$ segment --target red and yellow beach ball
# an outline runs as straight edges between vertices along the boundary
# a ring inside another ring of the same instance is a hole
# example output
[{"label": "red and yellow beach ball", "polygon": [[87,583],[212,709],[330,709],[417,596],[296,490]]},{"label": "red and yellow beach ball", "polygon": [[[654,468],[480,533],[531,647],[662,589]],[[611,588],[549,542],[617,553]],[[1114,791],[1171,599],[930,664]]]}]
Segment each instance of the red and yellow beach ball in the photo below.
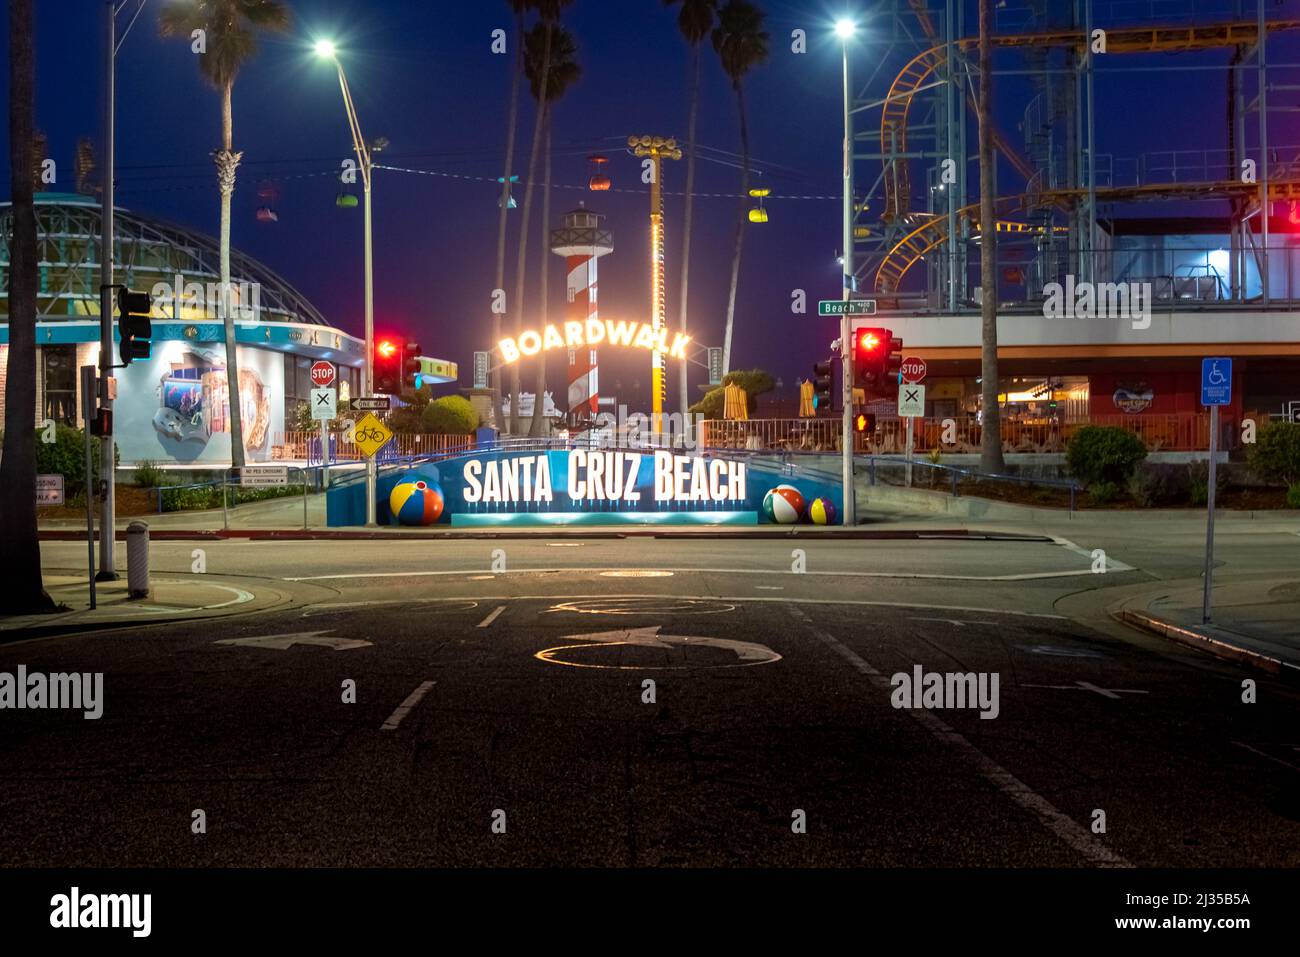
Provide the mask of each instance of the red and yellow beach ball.
[{"label": "red and yellow beach ball", "polygon": [[441,490],[435,485],[422,481],[400,483],[390,493],[389,504],[391,513],[401,525],[420,526],[435,524],[443,512],[444,502]]}]

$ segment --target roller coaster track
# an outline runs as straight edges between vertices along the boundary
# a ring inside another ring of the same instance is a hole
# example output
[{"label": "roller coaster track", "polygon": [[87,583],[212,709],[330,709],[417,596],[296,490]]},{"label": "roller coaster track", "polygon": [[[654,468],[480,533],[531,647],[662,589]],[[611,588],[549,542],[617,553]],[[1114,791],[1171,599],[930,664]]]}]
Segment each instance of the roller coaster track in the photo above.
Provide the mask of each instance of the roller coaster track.
[{"label": "roller coaster track", "polygon": [[[1255,20],[1201,25],[1126,27],[1106,30],[1107,53],[1125,53],[1202,50],[1255,43],[1258,32]],[[905,65],[892,84],[882,110],[880,143],[882,154],[905,154],[907,147],[907,125],[911,102],[933,73],[946,63],[947,44],[940,44],[920,53]],[[896,159],[888,164],[884,178],[885,206],[882,218],[886,222],[895,222],[907,214],[910,200],[910,180],[906,159]],[[1087,39],[1081,30],[1039,33],[999,35],[990,38],[992,44],[1001,47],[1041,46],[1082,49],[1087,47]],[[1002,135],[994,130],[994,145],[1028,181],[1034,174],[1034,169]],[[1265,31],[1274,32],[1300,29],[1300,20],[1270,20]],[[953,40],[953,45],[964,51],[977,46],[978,37]],[[920,22],[933,39],[933,26],[927,15]],[[918,8],[918,0],[912,0],[911,6],[920,19],[924,7]]]},{"label": "roller coaster track", "polygon": [[[896,293],[903,278],[913,265],[934,249],[947,241],[947,214],[933,215],[905,235],[888,253],[877,270],[875,284],[878,293],[887,295]],[[1195,182],[1148,184],[1139,186],[1097,188],[1096,194],[1098,201],[1127,201],[1171,197],[1189,198],[1211,195],[1237,195],[1247,198],[1258,195],[1259,185],[1232,181]],[[999,218],[1016,213],[1039,199],[1052,203],[1074,203],[1088,193],[1085,189],[1048,190],[1036,195],[1020,194],[998,198],[994,204],[995,216]],[[1300,179],[1269,183],[1269,199],[1300,201]],[[977,203],[958,209],[958,222],[969,222],[978,229],[981,206]],[[997,222],[995,229],[1017,231],[1023,224]]]}]

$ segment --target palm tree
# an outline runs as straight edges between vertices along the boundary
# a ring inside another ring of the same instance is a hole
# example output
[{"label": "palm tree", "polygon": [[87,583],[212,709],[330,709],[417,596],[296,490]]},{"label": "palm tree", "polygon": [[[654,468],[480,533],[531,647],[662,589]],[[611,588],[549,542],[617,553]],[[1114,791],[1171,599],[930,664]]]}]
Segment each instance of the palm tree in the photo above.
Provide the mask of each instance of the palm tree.
[{"label": "palm tree", "polygon": [[243,154],[232,150],[232,92],[239,70],[255,55],[257,31],[288,31],[291,21],[289,9],[279,0],[177,0],[160,11],[159,24],[162,36],[191,42],[195,30],[203,31],[205,50],[199,60],[201,73],[222,96],[222,149],[213,153],[221,199],[220,228],[220,261],[221,307],[224,329],[231,436],[232,466],[241,469],[244,463],[243,433],[234,321],[229,302],[231,201],[235,186],[236,171]]},{"label": "palm tree", "polygon": [[[524,69],[525,14],[535,5],[535,0],[506,0],[515,16],[515,53],[507,126],[507,138],[498,223],[497,258],[494,289],[504,290],[505,276],[507,221],[512,185],[510,181],[514,159],[520,84]],[[500,367],[491,372],[490,381],[492,392],[492,421],[487,424],[498,425],[501,414],[501,398]],[[501,340],[501,314],[494,310],[492,317],[492,348]],[[507,312],[513,311],[507,303]]]},{"label": "palm tree", "polygon": [[[695,140],[698,114],[702,43],[713,28],[719,0],[663,0],[665,6],[682,3],[678,18],[679,31],[691,48],[692,56],[688,128],[685,149],[687,162],[682,251],[679,329],[684,335],[688,325],[688,298],[690,254],[695,175]],[[688,389],[688,361],[684,359],[680,361],[679,380],[679,403],[681,412],[685,413],[689,404]]]},{"label": "palm tree", "polygon": [[[547,242],[549,234],[552,169],[552,130],[553,104],[562,98],[581,76],[581,68],[577,61],[577,46],[572,34],[557,23],[553,29],[546,94],[541,106],[545,113],[545,160],[542,221],[542,263],[540,301],[540,325],[544,328],[548,320],[549,272],[549,250]],[[534,97],[541,101],[541,58],[544,52],[543,26],[539,24],[527,37],[526,71]],[[530,426],[530,436],[537,437],[543,436],[544,419],[542,413],[546,388],[546,357],[544,351],[537,356],[534,414]]]},{"label": "palm tree", "polygon": [[723,347],[723,375],[729,371],[734,317],[749,190],[749,143],[743,81],[751,69],[769,60],[769,34],[763,30],[764,12],[750,0],[729,0],[719,13],[719,22],[712,32],[712,44],[720,59],[724,71],[730,79],[737,98],[742,155],[741,202],[736,228]]},{"label": "palm tree", "polygon": [[43,587],[35,501],[36,343],[37,241],[30,159],[34,139],[35,85],[33,26],[33,0],[11,0],[9,23],[10,97],[9,118],[12,240],[10,244],[8,316],[9,343],[5,389],[5,438],[0,471],[0,528],[4,529],[5,545],[0,551],[0,575],[6,586],[0,590],[0,613],[21,613],[53,610],[53,604]]},{"label": "palm tree", "polygon": [[992,86],[990,29],[991,25],[991,0],[979,0],[979,43],[978,60],[980,79],[978,102],[978,131],[980,179],[982,354],[982,387],[981,470],[1000,473],[1005,470],[1002,448],[999,404],[997,311],[998,295],[996,268],[996,238],[994,200],[994,133],[991,116]]},{"label": "palm tree", "polygon": [[[513,314],[516,337],[522,330],[522,320],[528,232],[538,156],[543,138],[544,104],[539,100],[532,140],[524,201],[522,207],[516,270],[515,295],[508,310]],[[549,75],[553,34],[563,9],[572,4],[573,0],[533,0],[533,5],[540,13],[543,32],[543,49],[538,83],[534,89],[535,96],[548,84],[542,79]],[[517,362],[511,366],[511,411],[509,431],[515,434],[518,430],[520,386],[520,370]],[[535,404],[534,415],[539,413],[540,405]],[[543,397],[537,396],[534,403],[540,403]]]}]

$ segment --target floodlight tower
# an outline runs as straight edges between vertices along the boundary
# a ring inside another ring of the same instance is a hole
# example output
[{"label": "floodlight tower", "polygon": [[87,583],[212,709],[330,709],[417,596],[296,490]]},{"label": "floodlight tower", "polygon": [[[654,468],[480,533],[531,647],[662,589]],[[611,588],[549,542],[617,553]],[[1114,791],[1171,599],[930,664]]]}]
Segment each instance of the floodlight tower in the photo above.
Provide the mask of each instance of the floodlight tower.
[{"label": "floodlight tower", "polygon": [[[563,215],[561,227],[551,231],[551,252],[566,257],[567,278],[567,321],[582,323],[585,331],[587,320],[598,319],[598,298],[597,265],[599,257],[612,253],[612,232],[601,225],[604,216],[587,209],[581,202],[579,207]],[[598,372],[597,349],[587,346],[581,348],[569,347],[568,411],[594,419],[598,409]]]},{"label": "floodlight tower", "polygon": [[[650,279],[652,324],[657,336],[666,329],[665,263],[663,217],[662,164],[663,159],[680,160],[683,155],[674,138],[646,136],[630,136],[627,143],[637,157],[650,157],[651,188]],[[666,396],[666,373],[663,351],[657,348],[652,354],[653,423],[655,432],[661,432],[663,407]]]}]

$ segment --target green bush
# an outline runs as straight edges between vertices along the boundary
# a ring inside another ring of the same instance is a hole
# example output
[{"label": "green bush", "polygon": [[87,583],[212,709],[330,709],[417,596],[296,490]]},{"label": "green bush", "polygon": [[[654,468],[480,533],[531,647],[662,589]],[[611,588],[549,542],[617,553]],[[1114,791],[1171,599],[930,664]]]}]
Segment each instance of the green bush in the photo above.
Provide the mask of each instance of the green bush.
[{"label": "green bush", "polygon": [[1138,504],[1144,507],[1172,504],[1181,504],[1187,500],[1190,492],[1190,479],[1187,469],[1179,465],[1150,463],[1143,463],[1133,474],[1128,484],[1128,489],[1131,496]]},{"label": "green bush", "polygon": [[469,401],[462,396],[454,395],[442,397],[431,402],[424,408],[422,416],[424,431],[437,434],[466,435],[473,433],[479,424],[479,416]]},{"label": "green bush", "polygon": [[1146,457],[1147,450],[1139,437],[1128,429],[1106,426],[1087,426],[1078,430],[1071,438],[1066,453],[1066,463],[1071,474],[1089,485],[1100,482],[1106,482],[1121,487],[1127,485],[1136,470]]},{"label": "green bush", "polygon": [[1258,431],[1257,440],[1248,453],[1248,459],[1253,472],[1262,480],[1292,485],[1300,481],[1300,424],[1276,421],[1266,424]]},{"label": "green bush", "polygon": [[[1209,471],[1208,462],[1196,462],[1187,465],[1188,485],[1188,500],[1191,506],[1197,508],[1208,505],[1208,479]],[[1216,471],[1216,496],[1221,496],[1228,486],[1228,473],[1225,467],[1220,466]]]},{"label": "green bush", "polygon": [[155,488],[166,484],[166,475],[155,463],[149,460],[141,460],[137,465],[134,475],[135,486],[142,488]]},{"label": "green bush", "polygon": [[1093,504],[1104,505],[1118,498],[1121,488],[1113,482],[1102,480],[1090,484],[1088,488],[1089,499]]},{"label": "green bush", "polygon": [[1288,508],[1295,509],[1300,509],[1300,482],[1289,485],[1286,496],[1286,504]]},{"label": "green bush", "polygon": [[[41,440],[44,429],[37,429],[35,446],[37,474],[60,474],[64,476],[65,492],[69,497],[85,491],[85,432],[67,425],[60,424],[55,426],[54,440],[51,444]],[[100,470],[100,451],[98,439],[92,437],[92,482],[98,481]]]}]

